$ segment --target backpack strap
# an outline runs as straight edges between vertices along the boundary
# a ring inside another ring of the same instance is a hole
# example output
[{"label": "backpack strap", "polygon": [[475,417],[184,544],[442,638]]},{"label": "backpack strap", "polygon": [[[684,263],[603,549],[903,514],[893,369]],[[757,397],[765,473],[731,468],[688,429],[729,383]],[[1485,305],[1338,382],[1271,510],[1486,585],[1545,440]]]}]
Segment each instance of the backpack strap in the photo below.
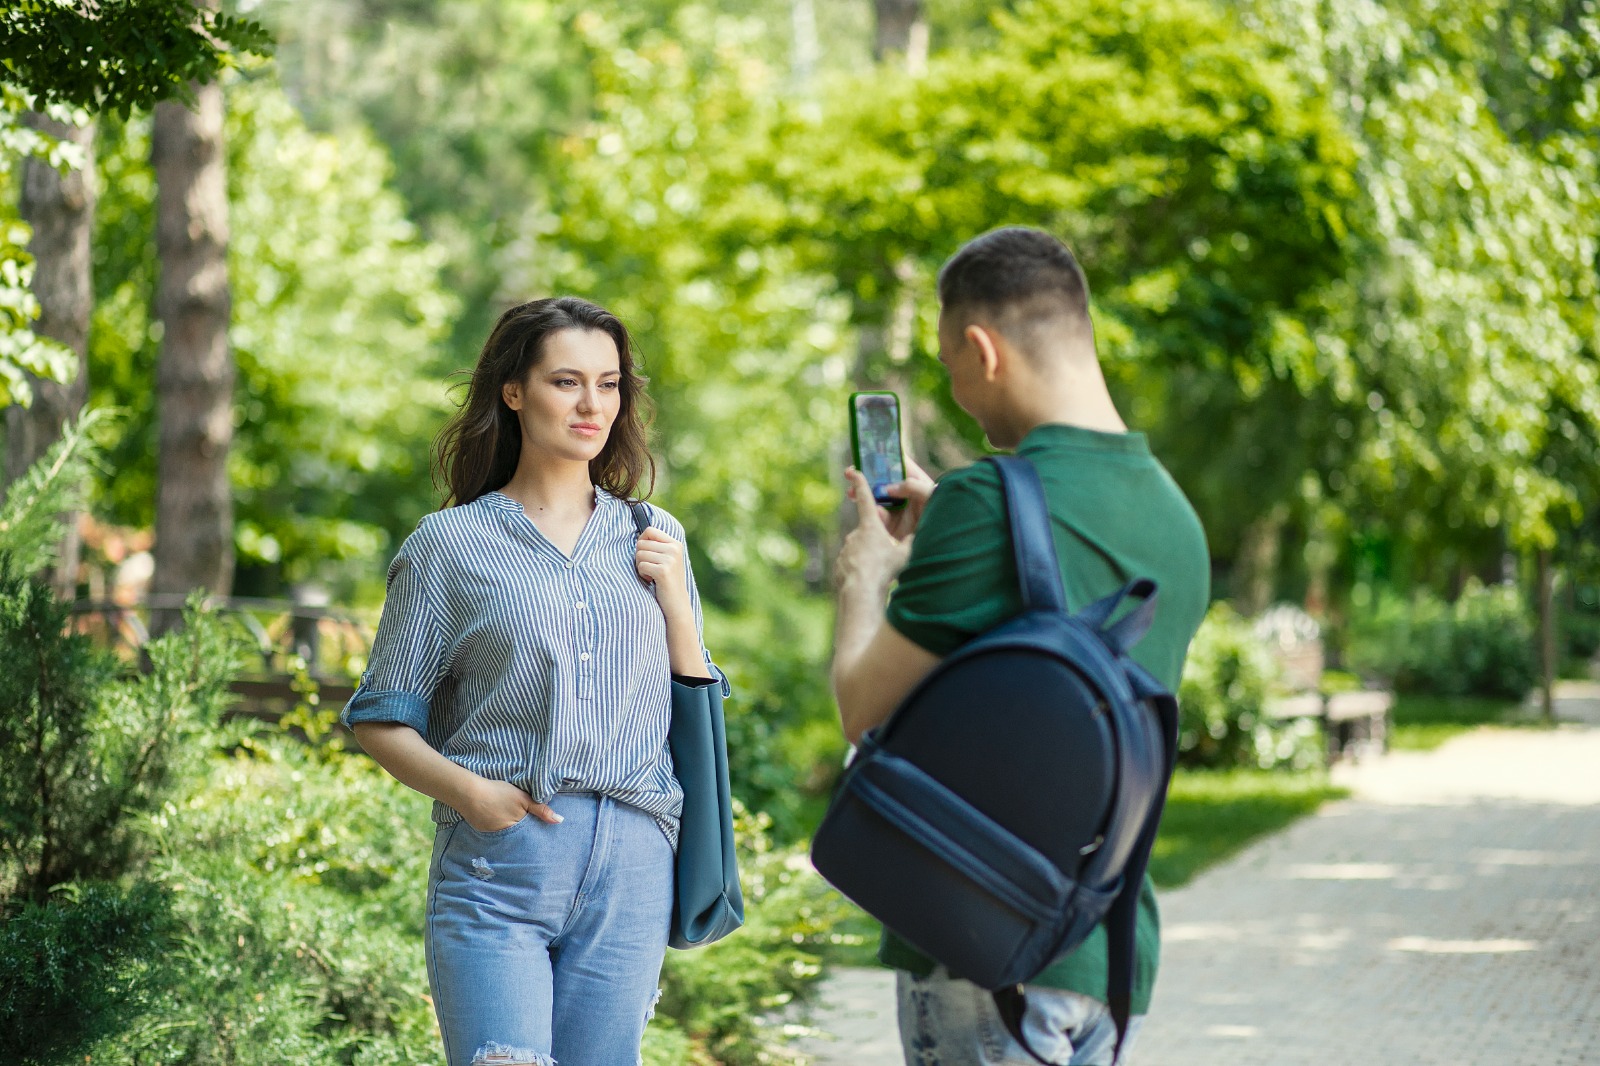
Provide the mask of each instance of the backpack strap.
[{"label": "backpack strap", "polygon": [[1031,461],[1019,456],[993,456],[983,460],[994,465],[1000,475],[1008,517],[1022,600],[1026,610],[1051,610],[1065,613],[1068,608],[1042,483]]},{"label": "backpack strap", "polygon": [[[1126,655],[1146,633],[1153,622],[1157,604],[1157,584],[1149,579],[1135,579],[1114,593],[1095,602],[1075,616],[1098,633],[1113,653],[1120,657]],[[1109,620],[1125,602],[1130,600],[1143,601],[1116,622],[1108,624]]]},{"label": "backpack strap", "polygon": [[995,991],[991,993],[994,1004],[1001,1021],[1008,1033],[1028,1055],[1044,1066],[1065,1066],[1044,1058],[1034,1049],[1024,1033],[1023,1024],[1027,1009],[1024,986],[1018,985],[1013,987]]},{"label": "backpack strap", "polygon": [[[1148,811],[1136,845],[1124,869],[1123,890],[1112,905],[1106,919],[1108,938],[1108,1003],[1117,1031],[1117,1043],[1112,1062],[1119,1058],[1129,1024],[1136,952],[1136,923],[1139,900],[1148,863],[1167,797],[1167,788],[1163,787],[1156,795]],[[1178,741],[1179,713],[1176,699],[1137,664],[1129,664],[1128,675],[1137,697],[1154,711],[1159,721],[1165,764],[1165,780],[1169,785],[1174,770]]]}]

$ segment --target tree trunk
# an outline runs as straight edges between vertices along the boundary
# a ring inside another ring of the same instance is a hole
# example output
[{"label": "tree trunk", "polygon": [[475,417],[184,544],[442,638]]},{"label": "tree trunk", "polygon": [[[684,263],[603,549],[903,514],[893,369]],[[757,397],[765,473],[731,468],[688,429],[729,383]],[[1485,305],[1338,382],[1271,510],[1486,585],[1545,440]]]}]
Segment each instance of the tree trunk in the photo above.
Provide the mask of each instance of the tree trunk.
[{"label": "tree trunk", "polygon": [[1553,588],[1554,577],[1550,551],[1542,550],[1537,553],[1537,573],[1538,645],[1541,680],[1541,702],[1543,715],[1547,721],[1554,721],[1555,716],[1553,691],[1557,669],[1557,649],[1555,629]]},{"label": "tree trunk", "polygon": [[873,55],[878,62],[886,62],[896,55],[902,57],[908,71],[914,75],[925,71],[929,48],[929,30],[922,0],[875,0],[875,35]]},{"label": "tree trunk", "polygon": [[[904,371],[911,349],[914,308],[908,284],[914,270],[909,259],[894,263],[888,277],[881,278],[888,297],[869,306],[854,296],[854,319],[857,325],[857,353],[851,376],[854,391],[885,389],[901,396],[902,445],[908,457],[912,452],[915,407],[909,394],[909,375]],[[928,44],[927,24],[921,0],[874,0],[875,24],[873,56],[878,63],[904,62],[909,73],[920,74],[926,67]],[[838,524],[840,540],[856,525],[857,509],[851,500],[841,501]]]},{"label": "tree trunk", "polygon": [[1288,517],[1288,506],[1280,502],[1255,519],[1242,530],[1234,566],[1233,597],[1237,609],[1247,616],[1256,614],[1270,606],[1275,593],[1283,533]]},{"label": "tree trunk", "polygon": [[[61,437],[63,426],[80,412],[87,398],[87,342],[93,302],[90,247],[95,203],[92,123],[83,127],[68,126],[35,112],[25,114],[24,123],[53,137],[81,146],[87,158],[83,168],[64,174],[39,159],[29,158],[23,164],[19,205],[21,217],[33,228],[29,251],[36,262],[32,288],[42,310],[34,331],[68,346],[77,356],[75,376],[65,384],[30,376],[34,399],[30,408],[11,407],[6,414],[5,482],[19,478]],[[59,594],[68,599],[75,591],[80,549],[77,515],[63,515],[64,536],[53,582]]]},{"label": "tree trunk", "polygon": [[[910,399],[906,393],[909,377],[904,368],[912,351],[915,310],[911,288],[916,268],[908,256],[893,264],[889,276],[882,279],[887,297],[861,325],[854,380],[857,389],[881,387],[901,394],[902,431],[907,453],[911,450],[912,421]],[[875,28],[874,59],[881,64],[902,63],[907,71],[916,75],[925,71],[928,48],[928,30],[922,0],[874,0]],[[881,366],[886,355],[888,366]]]},{"label": "tree trunk", "polygon": [[814,77],[820,53],[816,22],[814,0],[791,0],[791,11],[793,35],[792,64],[793,82],[803,90],[809,89]]},{"label": "tree trunk", "polygon": [[[169,100],[155,108],[152,152],[158,187],[157,249],[161,267],[156,306],[163,332],[157,376],[157,407],[159,422],[158,480],[152,589],[155,594],[184,594],[197,587],[226,595],[233,575],[232,509],[227,466],[232,433],[232,395],[235,371],[227,336],[231,305],[227,271],[228,224],[223,149],[223,99],[219,85],[196,86],[193,109]],[[171,615],[156,620],[158,629],[171,625]]]}]

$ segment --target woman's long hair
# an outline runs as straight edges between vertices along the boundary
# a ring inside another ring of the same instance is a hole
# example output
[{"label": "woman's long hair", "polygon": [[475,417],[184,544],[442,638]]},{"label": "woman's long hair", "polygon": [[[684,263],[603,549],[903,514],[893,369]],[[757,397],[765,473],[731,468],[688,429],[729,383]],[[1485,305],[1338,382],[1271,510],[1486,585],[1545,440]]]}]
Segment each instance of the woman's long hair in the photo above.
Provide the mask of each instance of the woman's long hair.
[{"label": "woman's long hair", "polygon": [[645,378],[636,370],[631,336],[620,320],[604,308],[578,297],[563,296],[525,302],[504,312],[486,342],[470,378],[466,398],[438,436],[434,449],[434,477],[436,488],[442,480],[445,490],[442,507],[466,504],[508,483],[517,468],[521,451],[521,428],[515,413],[504,403],[502,386],[510,382],[524,383],[543,356],[546,339],[562,330],[599,331],[611,337],[619,354],[621,404],[606,444],[590,464],[591,481],[619,498],[646,498],[654,488],[655,464],[647,445],[648,400],[644,392]]}]

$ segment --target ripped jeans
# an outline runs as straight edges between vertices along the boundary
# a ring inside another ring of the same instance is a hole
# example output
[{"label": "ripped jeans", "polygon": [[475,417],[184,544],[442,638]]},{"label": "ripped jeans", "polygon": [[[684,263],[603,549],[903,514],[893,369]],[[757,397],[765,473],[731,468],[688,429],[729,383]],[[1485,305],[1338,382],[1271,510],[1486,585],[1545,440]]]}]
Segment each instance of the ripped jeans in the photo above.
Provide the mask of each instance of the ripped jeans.
[{"label": "ripped jeans", "polygon": [[463,821],[438,828],[434,844],[427,904],[426,943],[429,980],[449,1066],[552,1066],[624,1066],[638,1062],[642,1034],[653,1008],[669,931],[674,892],[674,859],[671,846],[650,814],[593,793],[560,793],[549,804],[565,821],[554,826],[528,816],[505,830],[482,834]]}]

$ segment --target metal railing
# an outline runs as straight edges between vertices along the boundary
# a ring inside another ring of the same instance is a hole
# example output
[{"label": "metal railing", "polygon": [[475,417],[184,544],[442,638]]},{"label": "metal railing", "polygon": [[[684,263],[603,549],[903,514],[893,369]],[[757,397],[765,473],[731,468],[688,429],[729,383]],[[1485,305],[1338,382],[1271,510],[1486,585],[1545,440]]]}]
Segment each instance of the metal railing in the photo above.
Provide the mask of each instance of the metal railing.
[{"label": "metal railing", "polygon": [[[372,626],[356,612],[335,606],[293,600],[244,597],[210,597],[206,603],[220,615],[236,622],[247,636],[254,655],[232,687],[240,696],[248,714],[276,714],[302,700],[308,688],[314,688],[322,705],[338,706],[350,697],[372,643]],[[135,659],[151,637],[157,618],[179,614],[187,604],[187,596],[151,594],[133,603],[83,600],[73,604],[74,628]]]}]

